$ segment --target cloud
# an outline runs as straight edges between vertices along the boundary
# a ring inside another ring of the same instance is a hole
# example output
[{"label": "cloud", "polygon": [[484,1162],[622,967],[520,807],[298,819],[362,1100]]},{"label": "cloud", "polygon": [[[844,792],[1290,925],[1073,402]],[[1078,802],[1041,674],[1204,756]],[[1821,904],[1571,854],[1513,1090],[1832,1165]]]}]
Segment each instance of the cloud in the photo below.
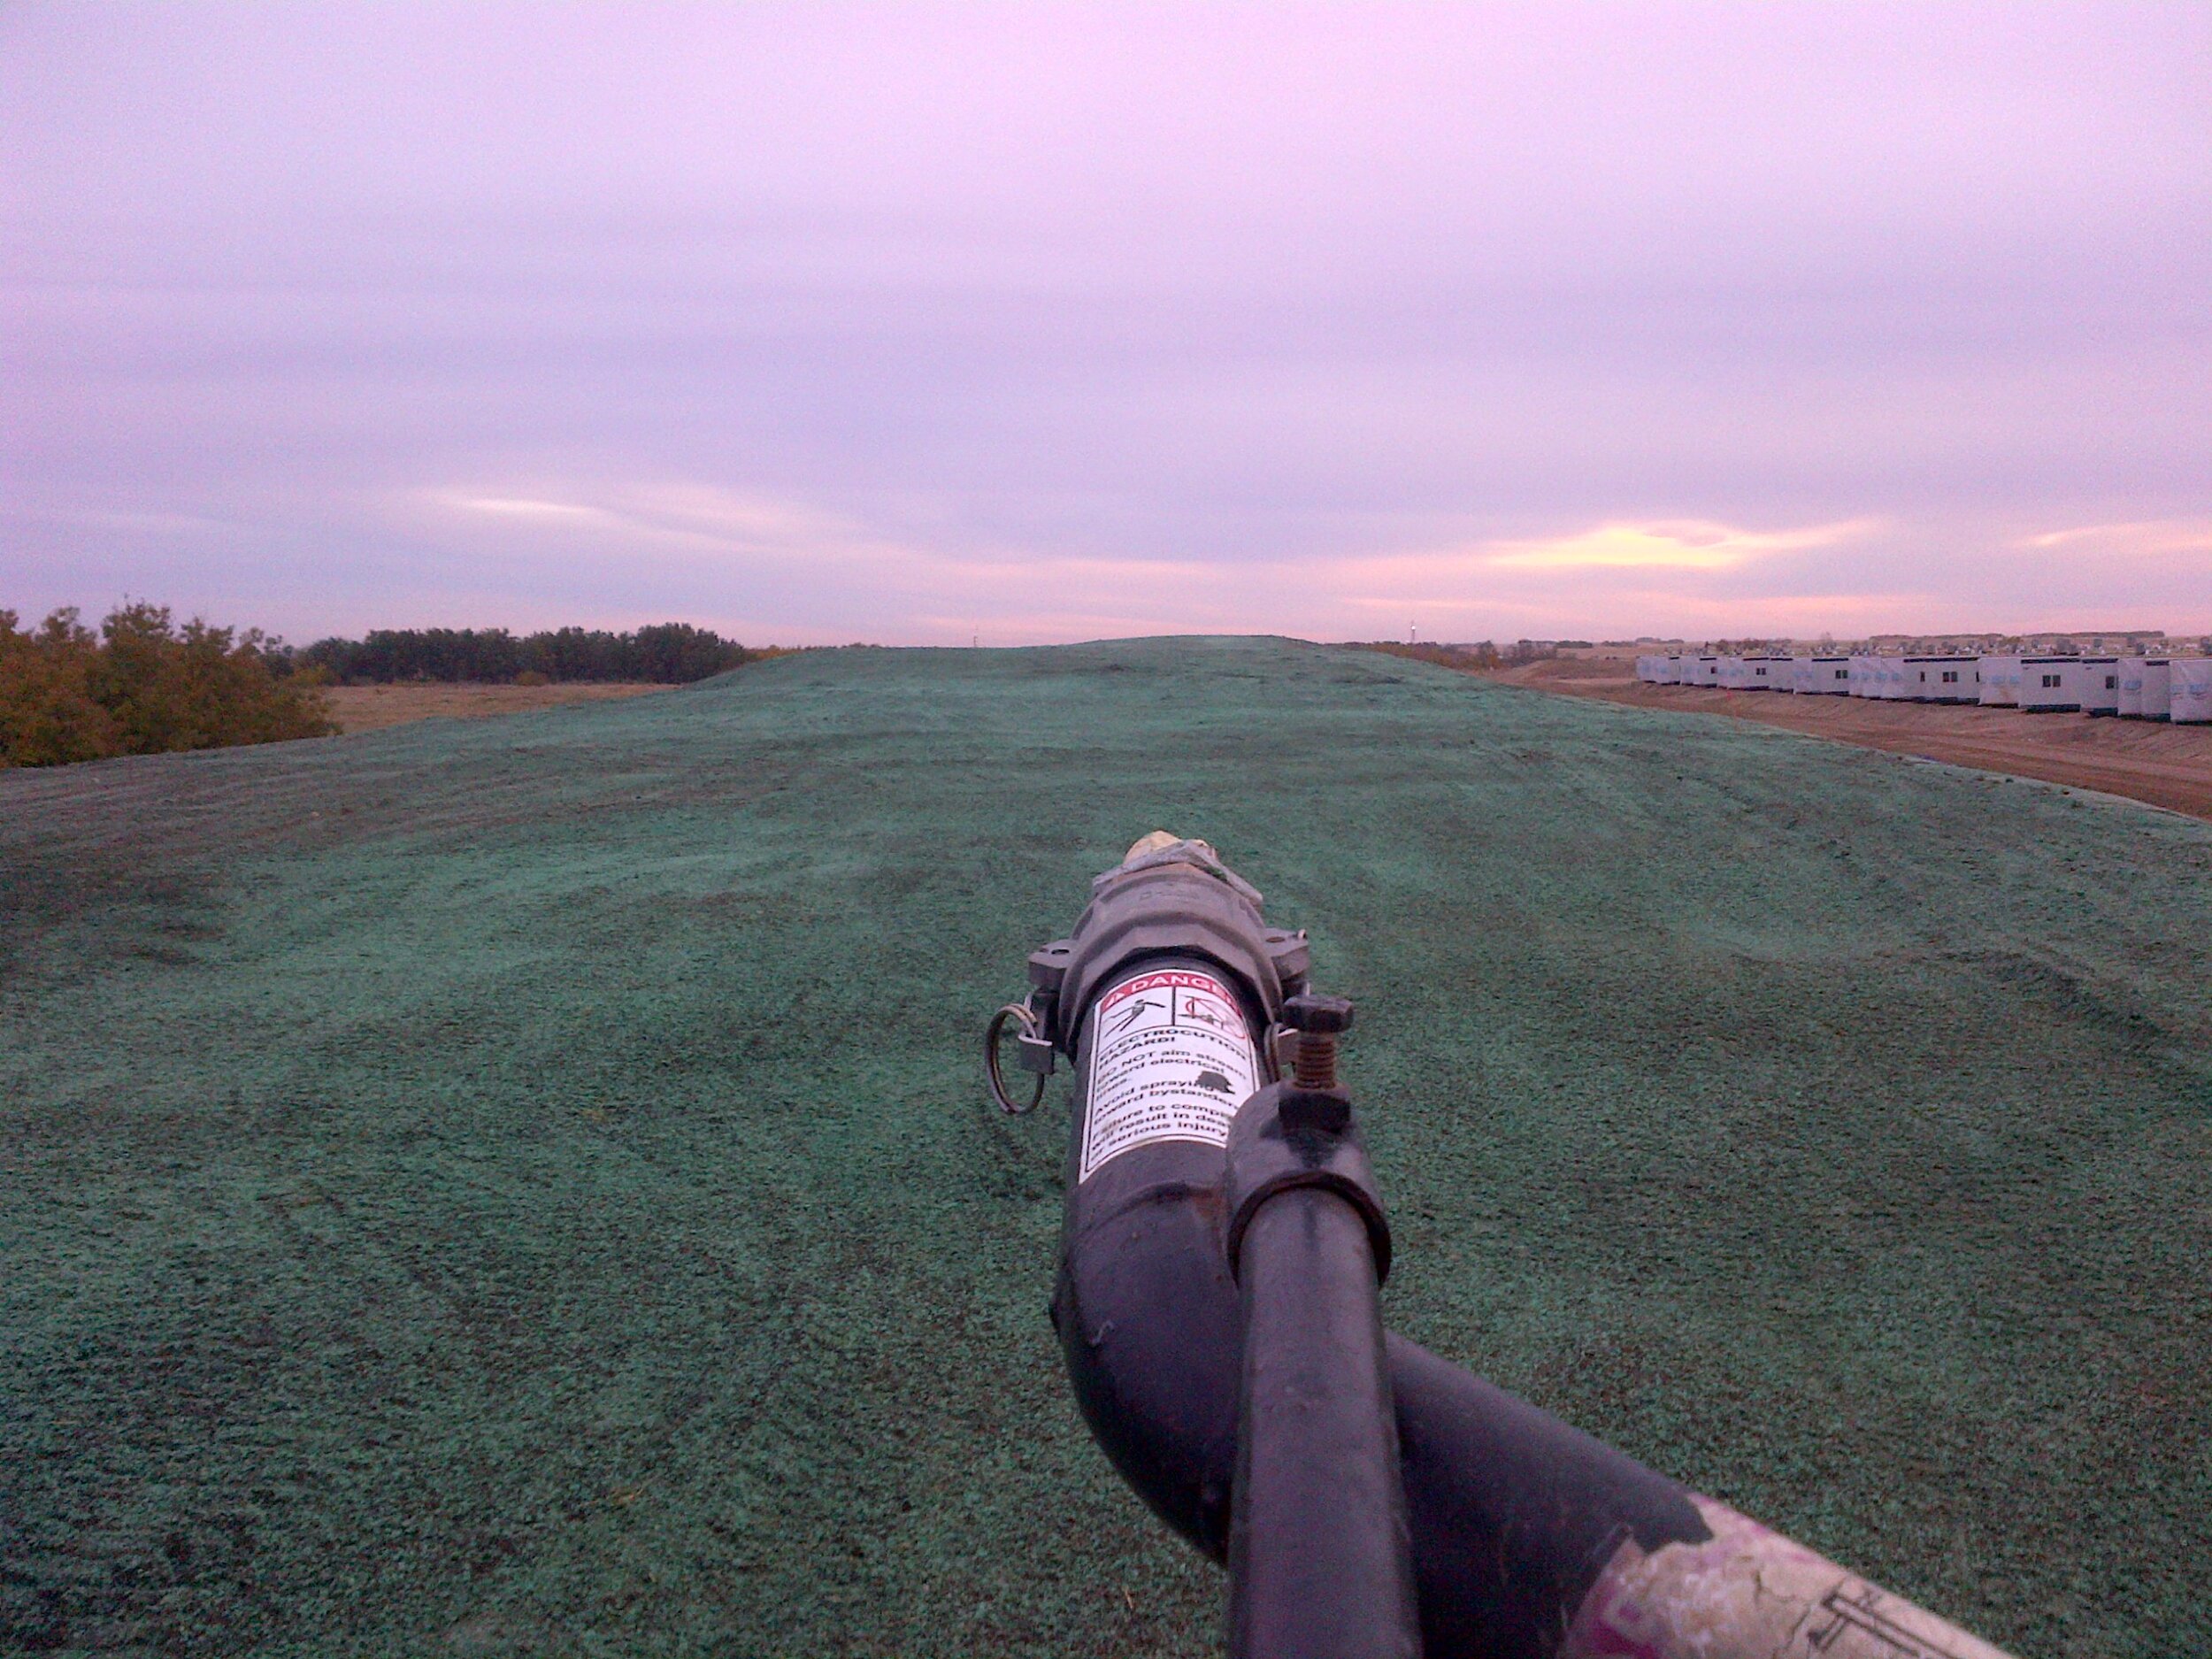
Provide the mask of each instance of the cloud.
[{"label": "cloud", "polygon": [[[604,572],[625,570],[659,590],[687,593],[703,618],[733,622],[749,638],[836,643],[856,635],[906,642],[964,643],[987,629],[995,643],[1184,631],[1255,631],[1270,624],[1251,596],[1269,593],[1284,572],[1226,572],[1202,559],[1105,557],[977,543],[964,536],[919,536],[801,499],[678,479],[591,486],[479,485],[397,493],[389,506],[398,521],[460,537],[485,561],[560,574],[585,563]],[[856,628],[851,620],[853,595],[868,595],[868,620]],[[931,503],[908,503],[926,518]]]},{"label": "cloud", "polygon": [[607,516],[598,509],[575,503],[513,497],[459,496],[452,503],[465,511],[502,518],[587,521],[602,520]]},{"label": "cloud", "polygon": [[92,508],[75,510],[40,509],[0,505],[0,518],[60,523],[95,530],[166,536],[196,535],[235,530],[238,526],[229,520],[204,515],[160,511],[135,511]]},{"label": "cloud", "polygon": [[[1755,530],[1711,519],[1623,519],[1533,536],[1459,538],[1460,545],[1446,549],[1340,557],[1310,566],[1304,585],[1329,589],[1338,608],[1374,622],[1387,616],[1400,630],[1408,618],[1422,619],[1431,633],[1463,627],[1541,635],[1589,632],[1635,634],[1644,627],[1694,615],[1734,624],[1747,609],[1779,619],[1801,612],[1837,613],[1834,565],[1847,548],[1860,557],[1882,541],[1885,525],[1869,518]],[[1870,608],[1898,600],[1895,588],[1866,595]]]},{"label": "cloud", "polygon": [[[1619,518],[1533,534],[1488,536],[1420,521],[1370,524],[1356,534],[1383,547],[1296,545],[1225,560],[1202,552],[1101,553],[1086,544],[981,535],[962,519],[956,499],[908,494],[839,507],[783,492],[681,478],[564,483],[492,477],[400,495],[402,511],[467,549],[482,580],[537,590],[572,586],[614,595],[623,619],[684,613],[755,640],[833,643],[857,637],[919,644],[1044,642],[1139,634],[1279,632],[1318,638],[1402,636],[1409,625],[1427,638],[1862,634],[1911,625],[1933,630],[2010,626],[2084,608],[2132,608],[2183,553],[2153,553],[2128,566],[2143,576],[2132,588],[2073,550],[2128,540],[2142,547],[2190,547],[2193,526],[2170,523],[2092,526],[1974,547],[1971,526],[1946,532],[1956,566],[1985,573],[1975,591],[1950,592],[1917,527],[1860,518],[1755,528],[1716,518]],[[1435,537],[1446,545],[1392,549],[1391,540]],[[1998,572],[2006,557],[2030,562],[2009,581]],[[2171,616],[2172,626],[2197,626],[2193,612]]]},{"label": "cloud", "polygon": [[1857,606],[1884,629],[2122,611],[2170,628],[2210,626],[2212,110],[2200,86],[2212,8],[1747,8],[1718,28],[1701,12],[1631,5],[1597,31],[1571,10],[898,9],[868,27],[767,7],[648,11],[611,29],[589,9],[225,8],[185,3],[111,29],[81,8],[19,5],[0,12],[0,151],[22,159],[0,183],[0,601],[27,610],[131,592],[302,634],[416,622],[622,624],[687,615],[757,640],[918,641],[1190,630],[1557,635],[1796,626]]},{"label": "cloud", "polygon": [[1829,546],[1870,528],[1863,522],[1841,523],[1780,533],[1752,533],[1717,523],[1694,522],[1677,524],[1609,524],[1562,539],[1496,543],[1479,557],[1493,568],[1556,571],[1593,568],[1715,571],[1732,569],[1767,554]]},{"label": "cloud", "polygon": [[2212,555],[2212,520],[2174,519],[2138,521],[2073,527],[2027,536],[2015,544],[2020,548],[2039,551],[2068,548],[2106,554],[2142,557],[2175,553]]},{"label": "cloud", "polygon": [[[803,503],[693,482],[567,487],[561,495],[504,493],[466,488],[401,492],[396,504],[403,514],[431,513],[466,530],[518,527],[531,534],[558,530],[588,534],[611,551],[627,548],[681,549],[710,553],[791,552],[814,556],[869,537],[849,520]],[[544,544],[549,553],[557,549],[558,542]]]}]

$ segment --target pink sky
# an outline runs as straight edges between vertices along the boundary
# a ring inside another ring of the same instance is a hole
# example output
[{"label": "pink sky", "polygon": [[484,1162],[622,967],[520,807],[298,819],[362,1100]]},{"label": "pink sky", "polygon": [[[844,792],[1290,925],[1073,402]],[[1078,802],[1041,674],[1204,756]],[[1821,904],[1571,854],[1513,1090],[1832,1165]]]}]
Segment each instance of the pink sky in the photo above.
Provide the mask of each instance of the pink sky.
[{"label": "pink sky", "polygon": [[380,626],[701,621],[749,641],[1014,643],[1157,631],[1450,639],[2212,624],[2212,6],[889,9],[13,5],[0,23],[0,607],[104,606],[128,593],[304,638]]}]

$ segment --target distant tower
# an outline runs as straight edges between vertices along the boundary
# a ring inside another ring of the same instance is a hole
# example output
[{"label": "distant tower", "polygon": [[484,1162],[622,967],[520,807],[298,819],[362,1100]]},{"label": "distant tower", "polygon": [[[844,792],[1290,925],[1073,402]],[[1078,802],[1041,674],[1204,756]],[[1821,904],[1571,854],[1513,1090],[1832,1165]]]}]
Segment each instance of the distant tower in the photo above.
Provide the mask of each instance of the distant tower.
[{"label": "distant tower", "polygon": [[1415,625],[1409,622],[1409,644],[1411,645],[1417,642],[1417,629]]}]

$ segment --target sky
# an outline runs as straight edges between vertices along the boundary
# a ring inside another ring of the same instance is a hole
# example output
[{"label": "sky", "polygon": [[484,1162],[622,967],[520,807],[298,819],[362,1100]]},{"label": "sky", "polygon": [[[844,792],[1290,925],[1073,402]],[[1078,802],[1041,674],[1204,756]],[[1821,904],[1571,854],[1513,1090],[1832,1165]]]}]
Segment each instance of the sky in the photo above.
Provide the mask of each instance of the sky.
[{"label": "sky", "polygon": [[2212,632],[2212,5],[925,6],[45,5],[0,6],[0,608],[103,610],[127,595],[303,640],[377,626],[703,624],[749,643],[1029,643],[1159,632],[1448,640],[2147,627]]}]

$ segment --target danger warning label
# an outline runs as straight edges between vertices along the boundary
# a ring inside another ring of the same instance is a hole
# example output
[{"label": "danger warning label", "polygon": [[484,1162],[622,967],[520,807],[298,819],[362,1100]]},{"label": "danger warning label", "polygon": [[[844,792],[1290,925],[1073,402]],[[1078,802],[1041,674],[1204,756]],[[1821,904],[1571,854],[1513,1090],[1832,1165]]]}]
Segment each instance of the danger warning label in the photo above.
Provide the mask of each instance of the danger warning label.
[{"label": "danger warning label", "polygon": [[1209,973],[1170,969],[1136,977],[1109,992],[1095,1009],[1079,1183],[1114,1157],[1134,1148],[1163,1141],[1189,1141],[1223,1147],[1235,1110],[1259,1086],[1256,1055],[1241,1010],[1231,988]]}]

